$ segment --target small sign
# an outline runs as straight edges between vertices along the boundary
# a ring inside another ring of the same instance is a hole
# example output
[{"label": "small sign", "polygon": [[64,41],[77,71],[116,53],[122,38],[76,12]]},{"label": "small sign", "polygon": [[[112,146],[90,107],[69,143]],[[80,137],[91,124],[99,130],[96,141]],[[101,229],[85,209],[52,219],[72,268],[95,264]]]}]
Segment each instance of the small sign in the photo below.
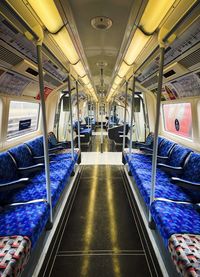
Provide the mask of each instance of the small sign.
[{"label": "small sign", "polygon": [[23,130],[28,129],[31,127],[31,119],[25,119],[27,120],[23,120],[19,121],[19,131]]},{"label": "small sign", "polygon": [[180,124],[178,119],[175,119],[175,127],[176,131],[179,131],[180,129]]}]

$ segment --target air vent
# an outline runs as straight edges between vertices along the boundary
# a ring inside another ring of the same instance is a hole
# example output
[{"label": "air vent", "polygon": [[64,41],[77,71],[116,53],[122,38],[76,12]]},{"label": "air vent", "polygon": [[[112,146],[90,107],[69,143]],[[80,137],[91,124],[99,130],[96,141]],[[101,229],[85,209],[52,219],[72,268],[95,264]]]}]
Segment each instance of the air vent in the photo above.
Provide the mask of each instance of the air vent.
[{"label": "air vent", "polygon": [[26,72],[34,76],[38,76],[38,72],[35,70],[29,67],[26,69]]},{"label": "air vent", "polygon": [[158,80],[158,76],[155,76],[149,79],[143,83],[141,84],[145,87],[148,87],[155,84],[155,82],[156,84]]},{"label": "air vent", "polygon": [[51,84],[56,87],[58,87],[63,83],[61,83],[58,81],[54,79],[50,76],[46,74],[45,74],[44,78],[44,82],[45,80],[46,82]]},{"label": "air vent", "polygon": [[23,61],[23,59],[15,54],[9,50],[0,45],[0,60],[1,60],[9,64],[14,66]]},{"label": "air vent", "polygon": [[91,24],[94,29],[101,30],[106,30],[110,28],[111,28],[112,24],[112,20],[109,18],[105,16],[98,16],[91,19]]},{"label": "air vent", "polygon": [[195,64],[200,63],[200,49],[197,49],[197,50],[187,56],[178,62],[182,65],[187,68],[189,68],[195,65]]},{"label": "air vent", "polygon": [[169,77],[174,75],[177,73],[173,70],[169,70],[169,71],[163,74],[165,78],[169,78]]}]

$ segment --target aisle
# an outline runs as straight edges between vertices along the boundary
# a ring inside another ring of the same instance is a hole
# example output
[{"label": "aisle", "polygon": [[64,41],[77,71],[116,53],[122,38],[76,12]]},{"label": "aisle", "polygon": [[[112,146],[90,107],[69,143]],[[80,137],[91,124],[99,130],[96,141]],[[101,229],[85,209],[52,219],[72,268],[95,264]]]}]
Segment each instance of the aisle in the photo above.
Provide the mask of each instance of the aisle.
[{"label": "aisle", "polygon": [[65,220],[65,224],[62,229],[63,233],[59,235],[60,240],[56,254],[54,251],[53,258],[47,268],[44,276],[58,277],[67,277],[65,276],[76,277],[84,276],[91,277],[122,277],[161,276],[159,270],[157,274],[147,246],[138,222],[134,219],[127,197],[124,187],[124,182],[122,166],[99,165],[89,166],[84,165],[82,170],[79,187],[69,218]]}]

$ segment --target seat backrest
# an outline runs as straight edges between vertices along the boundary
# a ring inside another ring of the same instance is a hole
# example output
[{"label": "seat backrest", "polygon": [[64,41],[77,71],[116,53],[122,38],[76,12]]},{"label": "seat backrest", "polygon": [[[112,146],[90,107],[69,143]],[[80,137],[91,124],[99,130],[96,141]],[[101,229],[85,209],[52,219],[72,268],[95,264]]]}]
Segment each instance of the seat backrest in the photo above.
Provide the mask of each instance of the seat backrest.
[{"label": "seat backrest", "polygon": [[164,138],[163,138],[160,144],[159,143],[158,151],[158,155],[167,157],[168,155],[169,157],[170,152],[172,149],[176,144],[173,142]]},{"label": "seat backrest", "polygon": [[21,145],[14,147],[10,149],[9,148],[9,153],[11,154],[15,161],[17,165],[17,167],[27,167],[35,164],[34,163],[33,157],[30,151],[26,145],[25,144],[21,144]]},{"label": "seat backrest", "polygon": [[33,156],[43,156],[44,154],[43,140],[43,136],[39,136],[41,137],[38,137],[30,141],[26,142],[26,144],[29,148]]},{"label": "seat backrest", "polygon": [[146,140],[145,144],[146,143],[148,145],[149,145],[153,144],[154,134],[153,132],[150,132],[147,137]]},{"label": "seat backrest", "polygon": [[50,149],[51,148],[55,146],[57,146],[58,142],[58,141],[54,133],[53,132],[49,132],[48,135],[48,140]]},{"label": "seat backrest", "polygon": [[187,158],[184,165],[183,170],[184,170],[182,175],[181,178],[185,179],[192,182],[200,183],[200,154],[192,152]]},{"label": "seat backrest", "polygon": [[169,160],[168,164],[172,166],[181,167],[183,166],[186,159],[190,152],[191,154],[192,150],[188,148],[178,145],[175,145],[172,150],[169,156]]},{"label": "seat backrest", "polygon": [[2,184],[6,182],[10,182],[14,180],[16,180],[20,178],[17,167],[13,159],[9,153],[7,152],[3,152],[1,153],[0,154],[0,183]]}]

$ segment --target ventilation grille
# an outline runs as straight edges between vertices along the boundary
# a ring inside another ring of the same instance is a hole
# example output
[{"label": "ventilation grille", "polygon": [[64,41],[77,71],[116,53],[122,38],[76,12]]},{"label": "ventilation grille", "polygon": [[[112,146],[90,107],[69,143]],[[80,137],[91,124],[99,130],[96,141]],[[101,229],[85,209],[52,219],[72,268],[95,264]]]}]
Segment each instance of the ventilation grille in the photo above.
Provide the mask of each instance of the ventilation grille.
[{"label": "ventilation grille", "polygon": [[44,78],[44,82],[45,80],[46,82],[51,84],[56,87],[60,86],[62,84],[60,82],[54,79],[50,76],[46,74],[45,74]]},{"label": "ventilation grille", "polygon": [[0,60],[5,62],[9,64],[14,66],[23,61],[23,59],[15,54],[9,50],[0,45]]},{"label": "ventilation grille", "polygon": [[148,87],[156,83],[157,83],[158,79],[158,76],[157,75],[149,79],[143,83],[141,84],[145,87]]},{"label": "ventilation grille", "polygon": [[197,49],[197,50],[187,56],[178,62],[186,68],[190,68],[190,67],[195,65],[196,64],[200,62],[200,49]]}]

